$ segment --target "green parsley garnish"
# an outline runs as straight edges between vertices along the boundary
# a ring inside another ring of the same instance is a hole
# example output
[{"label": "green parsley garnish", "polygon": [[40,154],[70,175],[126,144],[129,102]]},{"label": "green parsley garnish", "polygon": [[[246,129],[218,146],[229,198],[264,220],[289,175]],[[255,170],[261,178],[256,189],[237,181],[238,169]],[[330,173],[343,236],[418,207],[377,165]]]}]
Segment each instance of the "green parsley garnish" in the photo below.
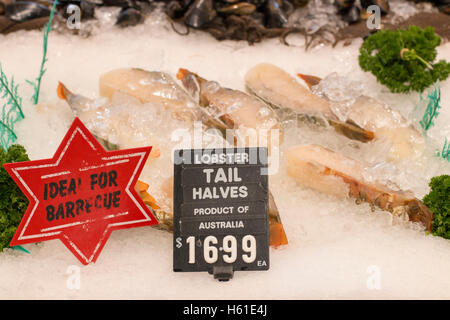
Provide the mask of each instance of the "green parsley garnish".
[{"label": "green parsley garnish", "polygon": [[433,27],[427,27],[423,29],[416,26],[411,26],[406,30],[402,29],[394,30],[381,30],[370,36],[366,39],[360,49],[359,64],[364,71],[369,71],[374,74],[379,82],[388,87],[393,93],[406,93],[412,91],[421,92],[438,80],[443,81],[450,75],[450,64],[444,60],[434,62],[437,55],[436,47],[441,43],[441,38],[435,34]]}]

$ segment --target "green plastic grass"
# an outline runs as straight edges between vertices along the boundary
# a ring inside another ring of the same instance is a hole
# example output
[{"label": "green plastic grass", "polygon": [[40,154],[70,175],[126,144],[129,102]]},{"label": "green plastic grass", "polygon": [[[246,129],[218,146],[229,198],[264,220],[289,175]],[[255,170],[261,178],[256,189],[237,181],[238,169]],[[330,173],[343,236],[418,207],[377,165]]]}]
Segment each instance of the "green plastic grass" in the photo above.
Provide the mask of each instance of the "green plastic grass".
[{"label": "green plastic grass", "polygon": [[34,93],[32,97],[32,100],[35,105],[38,103],[41,83],[43,77],[46,71],[45,67],[45,63],[48,61],[47,56],[48,37],[50,32],[56,6],[57,2],[58,1],[54,1],[51,11],[49,19],[47,23],[44,28],[43,41],[43,55],[40,68],[39,75],[34,82],[27,80],[28,83],[34,87]]},{"label": "green plastic grass", "polygon": [[24,118],[24,114],[22,110],[22,101],[18,93],[18,85],[16,85],[12,76],[10,81],[3,71],[0,64],[0,95],[3,105],[2,104],[0,123],[0,144],[2,149],[6,151],[17,139],[14,129],[14,124]]},{"label": "green plastic grass", "polygon": [[438,110],[441,108],[440,105],[441,94],[440,87],[436,86],[434,89],[429,91],[427,95],[428,103],[425,112],[421,121],[419,122],[421,126],[425,133],[433,126],[434,126],[434,121],[437,117],[439,114]]}]

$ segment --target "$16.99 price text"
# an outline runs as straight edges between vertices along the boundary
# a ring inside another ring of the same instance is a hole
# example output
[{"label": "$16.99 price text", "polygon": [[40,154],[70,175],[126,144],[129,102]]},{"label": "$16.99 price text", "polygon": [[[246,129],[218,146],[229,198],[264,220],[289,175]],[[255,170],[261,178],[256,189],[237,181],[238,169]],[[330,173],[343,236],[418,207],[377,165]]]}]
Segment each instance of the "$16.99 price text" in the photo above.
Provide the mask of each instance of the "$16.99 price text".
[{"label": "$16.99 price text", "polygon": [[[227,235],[223,239],[221,246],[217,247],[219,240],[214,236],[208,236],[204,239],[202,247],[203,247],[203,256],[205,263],[212,264],[217,262],[219,258],[219,251],[223,252],[221,256],[225,263],[234,263],[238,257],[238,242],[235,236],[231,235]],[[242,239],[241,247],[243,252],[241,255],[242,259],[245,263],[253,263],[256,258],[256,254],[257,250],[255,237],[251,235],[245,235]],[[189,247],[188,263],[193,265],[196,261],[196,241],[194,236],[190,236],[185,240]],[[181,239],[177,238],[177,248],[182,247]]]}]

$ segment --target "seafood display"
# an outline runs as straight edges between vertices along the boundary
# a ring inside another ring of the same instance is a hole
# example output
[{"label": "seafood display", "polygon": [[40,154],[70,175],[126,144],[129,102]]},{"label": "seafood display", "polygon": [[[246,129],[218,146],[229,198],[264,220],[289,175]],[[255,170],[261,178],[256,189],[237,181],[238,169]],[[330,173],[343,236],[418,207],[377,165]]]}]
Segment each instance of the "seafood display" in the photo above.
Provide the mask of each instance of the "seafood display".
[{"label": "seafood display", "polygon": [[[265,63],[254,66],[245,74],[245,84],[249,94],[241,91],[223,87],[217,82],[208,80],[189,70],[180,68],[176,76],[182,86],[168,73],[134,68],[116,69],[101,75],[99,81],[99,99],[90,99],[73,93],[61,82],[57,90],[59,97],[67,102],[75,115],[81,119],[108,149],[119,149],[127,146],[117,142],[132,140],[132,123],[125,113],[114,113],[124,108],[123,103],[132,104],[139,110],[152,109],[167,115],[192,129],[194,122],[200,122],[205,130],[209,128],[218,129],[219,137],[237,145],[250,146],[268,146],[269,150],[282,145],[283,117],[287,114],[294,114],[300,123],[306,123],[321,127],[331,127],[338,134],[350,139],[369,144],[376,140],[387,140],[392,146],[392,154],[396,157],[411,157],[414,152],[420,152],[421,135],[407,120],[380,102],[368,97],[360,96],[343,112],[323,87],[330,78],[323,79],[312,75],[298,74],[307,86],[301,85],[296,79],[275,65]],[[367,202],[397,216],[407,216],[410,221],[422,223],[429,231],[433,216],[426,206],[409,191],[392,188],[392,184],[366,179],[366,171],[371,165],[347,157],[318,145],[299,145],[286,150],[287,174],[303,186],[341,198],[353,198],[358,202]],[[173,197],[173,177],[169,177],[160,187],[164,198],[158,201],[148,191],[149,185],[141,181],[136,185],[136,189],[159,221],[158,229],[173,231],[172,201]],[[276,247],[287,243],[287,238],[273,195],[269,191],[269,210],[270,244]],[[157,143],[152,143],[153,148],[148,161],[158,161],[162,152]],[[258,131],[256,140],[249,138],[248,130]],[[279,141],[272,142],[273,134],[279,134]]]},{"label": "seafood display", "polygon": [[[447,209],[450,167],[448,79],[428,81],[422,92],[390,93],[358,64],[358,50],[371,40],[334,44],[352,28],[360,28],[359,38],[372,33],[368,39],[391,32],[370,30],[372,5],[381,9],[381,29],[397,28],[389,23],[425,12],[431,17],[446,17],[444,2],[391,1],[285,0],[176,0],[168,1],[134,0],[0,0],[0,36],[7,50],[1,50],[0,87],[4,111],[2,115],[4,177],[11,178],[7,163],[20,162],[20,157],[13,145],[18,144],[30,161],[40,161],[63,149],[60,137],[74,148],[59,170],[45,167],[38,175],[59,192],[51,204],[58,214],[44,207],[38,215],[52,227],[68,225],[77,237],[79,224],[97,218],[105,212],[107,219],[132,218],[134,204],[152,218],[152,226],[113,233],[101,259],[83,270],[83,288],[65,293],[64,270],[72,262],[54,241],[42,244],[14,243],[3,235],[16,234],[4,224],[0,229],[2,272],[12,275],[5,287],[14,289],[17,296],[42,294],[47,285],[39,283],[42,266],[53,268],[47,277],[60,277],[47,282],[55,289],[54,295],[71,298],[111,296],[144,298],[193,297],[220,283],[198,273],[203,262],[214,279],[224,279],[234,272],[233,284],[220,293],[211,292],[210,298],[246,297],[250,298],[395,297],[414,294],[404,283],[425,291],[414,296],[448,296],[448,283],[438,279],[449,268],[450,222]],[[9,209],[0,218],[15,227],[28,204],[26,193],[18,207],[8,207],[21,188],[13,175],[9,185],[19,185],[16,193],[5,188],[0,202]],[[69,207],[58,209],[76,198],[93,199],[98,193],[104,197],[102,207],[73,217]],[[408,66],[420,65],[429,72],[435,72],[418,58],[429,60],[419,49],[420,41],[414,44],[405,59],[400,74],[408,74]],[[383,268],[383,292],[366,291],[367,267],[374,265]],[[106,150],[112,151],[94,163],[102,151],[90,134],[88,139],[96,154],[87,152],[88,147],[81,137],[67,134],[69,123],[76,123],[86,135],[89,131]],[[120,294],[91,280],[103,273],[113,286],[122,281]],[[66,198],[64,183],[81,175],[86,180]],[[449,60],[450,52],[444,37],[436,30],[443,41],[434,47],[440,59]],[[122,154],[138,155],[137,150],[146,157],[139,160],[139,171],[130,170],[132,161],[120,158]],[[122,208],[107,208],[108,196],[114,206],[114,193],[120,191]],[[24,293],[9,283],[31,283],[38,286]],[[80,28],[70,29],[70,22],[80,13]],[[156,283],[160,289],[156,292],[142,283]],[[11,249],[21,244],[31,255]],[[42,20],[43,30],[23,31],[24,27],[37,28]],[[259,267],[270,272],[253,273],[253,266]],[[83,231],[96,230],[90,221]],[[90,247],[95,248],[89,237],[82,237]],[[8,297],[10,293],[0,288],[0,296]],[[387,70],[395,70],[388,63],[380,64]],[[424,83],[425,77],[409,77]],[[431,264],[437,271],[428,273]]]},{"label": "seafood display", "polygon": [[[155,11],[161,14],[165,13],[170,20],[175,31],[181,34],[189,34],[189,28],[199,29],[209,33],[218,40],[244,40],[251,44],[261,41],[265,38],[280,37],[287,45],[286,36],[292,33],[300,33],[305,36],[306,48],[321,43],[335,44],[339,41],[352,38],[367,36],[367,30],[362,29],[356,32],[347,26],[362,25],[372,12],[367,11],[370,6],[377,5],[383,18],[389,22],[398,20],[390,5],[388,0],[374,1],[310,0],[238,0],[234,1],[226,0],[215,1],[211,0],[174,0],[168,1],[154,0],[58,0],[54,24],[58,29],[71,32],[85,36],[89,36],[95,20],[100,18],[95,11],[105,8],[119,8],[118,12],[114,11],[115,26],[122,28],[135,26],[145,22]],[[52,0],[0,0],[0,33],[10,33],[19,30],[41,28],[47,21],[53,2]],[[450,12],[448,0],[429,1],[439,9],[444,15]],[[81,24],[77,27],[69,26],[66,22],[73,22],[75,15]],[[179,26],[175,26],[173,22],[184,25],[185,31]],[[439,28],[440,24],[436,22],[435,28]],[[410,6],[416,5],[412,0]]]},{"label": "seafood display", "polygon": [[[132,121],[123,113],[114,113],[124,108],[122,104],[126,101],[142,111],[148,108],[164,113],[192,129],[194,122],[200,122],[205,130],[209,128],[218,129],[219,138],[241,146],[268,146],[269,150],[282,145],[282,122],[278,114],[283,118],[283,112],[294,113],[299,122],[334,128],[336,133],[365,144],[378,139],[389,140],[397,157],[410,157],[416,147],[411,142],[411,135],[418,141],[422,138],[419,132],[397,113],[374,99],[360,96],[351,104],[343,117],[321,85],[325,85],[328,78],[323,79],[310,75],[298,74],[308,87],[303,86],[293,77],[275,65],[264,63],[255,66],[248,71],[245,77],[246,87],[250,94],[241,91],[223,87],[217,82],[208,80],[186,69],[180,68],[176,76],[182,86],[168,73],[132,68],[116,69],[101,75],[99,81],[99,99],[91,99],[72,93],[62,82],[57,87],[58,96],[67,102],[75,116],[79,117],[107,149],[119,149],[123,147],[118,141],[131,141],[133,136]],[[317,145],[302,145],[290,148],[287,152],[287,174],[303,185],[321,192],[344,198],[353,197],[358,202],[364,201],[396,215],[407,215],[411,221],[420,222],[429,230],[433,214],[410,192],[393,189],[385,183],[365,179],[365,171],[371,166]],[[141,180],[136,186],[137,191],[159,220],[159,229],[173,231],[172,201],[173,197],[173,177],[169,177],[161,186],[164,201],[158,201],[148,193],[149,186]],[[269,192],[270,245],[277,246],[287,243],[287,239],[273,195]],[[156,142],[153,148],[148,161],[158,161],[162,151]],[[258,131],[256,139],[251,139],[248,130]],[[272,137],[279,134],[279,139],[273,144]]]},{"label": "seafood display", "polygon": [[334,152],[330,150],[317,145],[302,145],[293,147],[287,151],[287,174],[293,178],[302,185],[327,194],[342,198],[352,197],[358,202],[365,202],[391,212],[395,215],[407,215],[410,221],[422,223],[427,230],[431,231],[431,223],[433,215],[428,208],[409,191],[393,190],[380,182],[367,181],[364,177],[364,171],[368,165]]},{"label": "seafood display", "polygon": [[[246,125],[252,128],[269,125],[268,129],[279,126],[275,114],[270,113],[258,119],[252,115],[260,109],[266,112],[271,112],[267,106],[244,93],[224,88],[225,93],[216,90],[220,95],[207,96],[200,84],[200,94],[201,107],[195,103],[194,98],[181,88],[169,74],[161,72],[152,72],[140,69],[131,68],[113,70],[101,76],[99,82],[99,92],[102,99],[94,100],[72,93],[64,84],[60,83],[57,88],[58,96],[69,104],[75,116],[79,117],[106,148],[122,148],[120,144],[111,143],[111,132],[121,135],[120,141],[130,140],[133,133],[131,129],[131,122],[120,117],[121,114],[112,115],[112,111],[122,106],[114,101],[119,96],[129,97],[139,108],[159,108],[173,117],[192,126],[194,121],[200,121],[206,127],[213,127],[224,133],[223,129],[238,129],[237,125]],[[158,206],[154,198],[147,193],[148,185],[141,183],[136,187],[145,203],[151,206],[159,222],[158,228],[169,231],[173,231],[173,213]],[[269,192],[269,203],[270,245],[277,246],[288,243],[273,196]],[[239,104],[243,109],[230,109],[229,113],[221,115],[210,111],[209,104],[213,107],[229,108],[229,103]],[[162,185],[166,196],[165,203],[171,203],[173,188],[173,176]],[[187,88],[192,89],[194,81],[200,80],[192,74],[183,73],[185,77],[182,82]],[[151,161],[155,161],[160,155],[160,150],[156,144],[150,154]],[[196,92],[187,91],[195,96]],[[231,97],[226,93],[231,92]]]},{"label": "seafood display", "polygon": [[[3,277],[0,298],[117,299],[347,299],[450,298],[448,271],[450,267],[450,0],[0,0],[0,101],[3,105],[0,120],[0,267]],[[174,310],[192,317],[194,302],[188,311]],[[101,258],[93,258],[102,249]]]},{"label": "seafood display", "polygon": [[[392,145],[391,156],[395,159],[409,157],[421,152],[425,142],[424,137],[402,116],[380,102],[365,96],[360,96],[350,105],[344,107],[324,97],[318,96],[300,84],[289,74],[276,66],[269,64],[260,64],[250,69],[247,73],[245,79],[246,87],[249,92],[270,104],[274,108],[283,111],[293,111],[300,121],[312,123],[323,126],[330,125],[339,133],[349,138],[363,142],[368,142],[374,140],[386,140]],[[319,85],[320,81],[318,77],[307,75],[300,75],[310,88],[315,85]]]}]

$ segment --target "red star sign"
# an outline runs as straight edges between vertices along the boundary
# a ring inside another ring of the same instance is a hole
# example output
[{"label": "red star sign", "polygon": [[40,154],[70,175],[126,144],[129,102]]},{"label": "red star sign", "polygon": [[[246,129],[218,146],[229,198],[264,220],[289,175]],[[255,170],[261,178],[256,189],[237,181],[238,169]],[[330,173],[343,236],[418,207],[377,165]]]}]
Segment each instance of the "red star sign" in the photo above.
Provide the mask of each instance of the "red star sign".
[{"label": "red star sign", "polygon": [[10,244],[12,246],[56,239],[60,239],[71,252],[84,264],[95,262],[113,230],[158,224],[156,219],[137,193],[134,188],[152,147],[129,149],[109,152],[104,149],[78,118],[76,118],[60,145],[53,158],[34,161],[4,164],[5,168],[30,201],[29,205]]}]

